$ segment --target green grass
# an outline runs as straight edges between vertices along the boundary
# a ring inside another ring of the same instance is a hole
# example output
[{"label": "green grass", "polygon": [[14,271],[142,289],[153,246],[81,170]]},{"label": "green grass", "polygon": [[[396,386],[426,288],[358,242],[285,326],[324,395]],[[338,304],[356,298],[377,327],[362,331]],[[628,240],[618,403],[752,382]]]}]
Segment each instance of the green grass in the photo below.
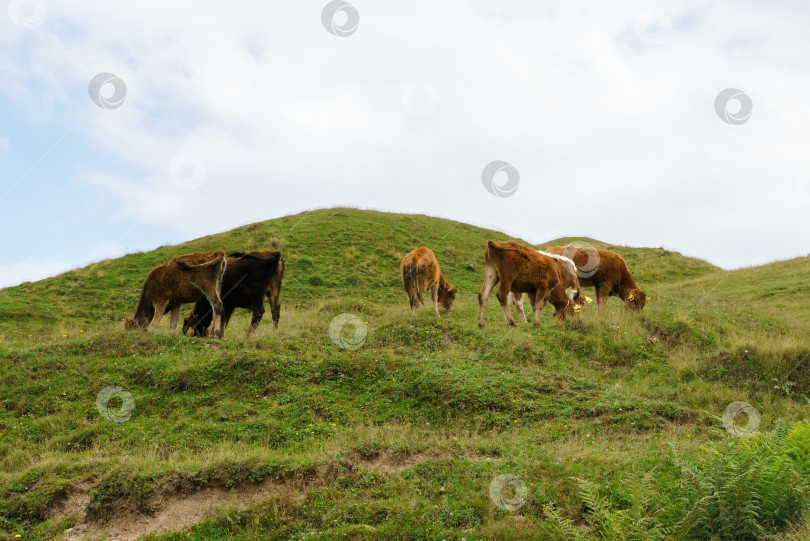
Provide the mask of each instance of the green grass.
[{"label": "green grass", "polygon": [[[79,481],[90,485],[89,518],[101,522],[126,513],[156,514],[170,497],[208,487],[272,485],[275,489],[250,509],[227,509],[166,539],[495,539],[660,539],[678,536],[697,501],[687,486],[728,486],[747,459],[758,458],[757,476],[734,485],[744,492],[727,501],[765,502],[762,525],[745,526],[755,538],[781,533],[783,540],[801,539],[809,478],[810,438],[794,425],[810,414],[809,265],[808,257],[730,272],[664,249],[616,247],[588,239],[560,239],[541,246],[578,240],[620,252],[651,300],[639,317],[626,317],[619,301],[611,300],[602,319],[588,306],[578,319],[508,328],[494,297],[487,308],[487,329],[476,327],[485,240],[507,240],[506,235],[443,219],[331,208],[272,220],[175,246],[101,262],[42,281],[0,291],[0,534],[50,540],[75,523],[76,517],[53,517],[50,512]],[[142,281],[151,266],[184,252],[215,250],[282,249],[286,263],[279,330],[264,320],[255,338],[246,341],[247,312],[237,312],[223,341],[169,335],[165,319],[157,335],[123,331],[121,320],[133,313]],[[423,243],[435,251],[446,277],[460,289],[455,312],[436,320],[427,307],[410,319],[398,269],[403,255]],[[759,437],[744,443],[725,432],[720,416],[735,399],[752,403],[762,414]],[[359,315],[368,325],[367,343],[355,351],[337,348],[328,335],[329,321],[342,311]],[[503,511],[488,497],[491,480],[505,472],[525,481],[529,498],[518,511]],[[129,421],[107,422],[96,409],[96,393],[111,384],[125,388],[136,402]],[[784,494],[769,484],[773,464],[796,469],[797,493]],[[704,538],[697,525],[685,538]]]}]

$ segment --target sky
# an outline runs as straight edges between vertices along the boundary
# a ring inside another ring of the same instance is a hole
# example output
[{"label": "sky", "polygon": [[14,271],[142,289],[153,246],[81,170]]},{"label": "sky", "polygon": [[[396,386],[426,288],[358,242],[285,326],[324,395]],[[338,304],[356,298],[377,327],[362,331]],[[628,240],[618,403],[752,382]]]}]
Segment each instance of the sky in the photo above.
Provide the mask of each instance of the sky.
[{"label": "sky", "polygon": [[730,269],[810,254],[810,63],[810,4],[798,1],[565,2],[460,0],[393,2],[354,0],[124,2],[5,0],[0,17],[0,287],[33,281],[110,257],[150,249],[313,208],[347,206],[444,217],[498,230],[538,243],[564,236],[587,236],[615,244],[666,247]]}]

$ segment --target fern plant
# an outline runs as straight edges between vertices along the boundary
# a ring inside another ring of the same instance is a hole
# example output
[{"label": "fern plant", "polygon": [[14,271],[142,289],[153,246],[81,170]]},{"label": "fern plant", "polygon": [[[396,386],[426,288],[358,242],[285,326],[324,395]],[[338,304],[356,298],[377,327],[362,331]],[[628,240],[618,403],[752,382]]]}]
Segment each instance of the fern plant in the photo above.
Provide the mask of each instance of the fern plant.
[{"label": "fern plant", "polygon": [[679,526],[680,539],[754,541],[771,532],[783,530],[800,518],[808,482],[799,472],[784,447],[784,429],[779,427],[767,435],[761,435],[745,440],[737,440],[729,446],[709,445],[692,461],[675,456],[675,462],[680,467],[690,509]]},{"label": "fern plant", "polygon": [[651,541],[667,539],[669,532],[658,520],[658,513],[651,504],[657,494],[652,482],[652,478],[650,474],[643,476],[631,476],[625,481],[628,497],[627,505],[617,508],[609,501],[598,484],[582,478],[572,478],[579,488],[579,494],[586,508],[585,520],[588,527],[585,531],[581,530],[569,519],[560,515],[558,511],[551,506],[545,506],[544,511],[549,522],[553,524],[562,539],[580,541],[587,539],[598,539],[606,541]]}]

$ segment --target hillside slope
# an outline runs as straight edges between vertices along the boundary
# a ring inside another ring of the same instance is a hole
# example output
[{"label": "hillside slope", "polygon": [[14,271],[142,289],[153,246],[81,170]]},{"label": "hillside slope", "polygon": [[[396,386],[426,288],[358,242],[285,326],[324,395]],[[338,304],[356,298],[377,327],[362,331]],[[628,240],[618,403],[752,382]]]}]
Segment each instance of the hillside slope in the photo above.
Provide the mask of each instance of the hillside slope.
[{"label": "hillside slope", "polygon": [[[337,208],[313,211],[252,224],[177,245],[103,261],[44,280],[0,290],[0,330],[12,322],[30,324],[44,331],[57,322],[83,323],[119,321],[134,311],[143,279],[153,266],[171,257],[192,251],[281,249],[287,264],[284,286],[284,301],[295,304],[360,292],[387,299],[401,296],[400,262],[406,253],[417,246],[426,245],[434,250],[447,278],[459,287],[464,297],[474,297],[480,288],[483,253],[487,240],[506,240],[510,238],[503,233],[434,217]],[[640,282],[658,282],[698,275],[717,270],[708,263],[659,249],[612,247],[621,253],[628,261]]]},{"label": "hillside slope", "polygon": [[[485,240],[507,238],[504,234],[436,218],[334,208],[271,220],[173,246],[99,263],[46,280],[0,290],[0,538],[49,539],[138,539],[279,539],[528,540],[671,539],[704,504],[708,517],[719,508],[732,535],[712,533],[703,520],[687,526],[686,539],[757,539],[802,523],[802,508],[810,507],[810,426],[799,422],[810,418],[810,257],[728,272],[669,251],[618,247],[652,300],[639,316],[626,315],[619,300],[611,299],[602,318],[588,305],[579,317],[508,327],[494,297],[487,306],[485,330],[476,326]],[[168,335],[165,320],[157,333],[125,332],[120,320],[134,310],[141,282],[151,266],[175,255],[198,250],[272,248],[281,248],[287,261],[280,327],[275,331],[265,317],[254,338],[244,339],[249,316],[238,311],[223,341]],[[427,307],[411,319],[397,270],[402,255],[420,243],[433,247],[448,278],[461,289],[455,311],[436,319]],[[753,439],[739,439],[723,427],[723,410],[736,400],[749,403],[762,415]],[[364,322],[365,341],[356,349],[343,349],[329,332],[335,316],[350,312]],[[503,474],[517,477],[526,493],[512,492],[519,483],[497,496]],[[99,399],[112,385],[132,399]],[[713,495],[708,501],[693,490],[695,483]],[[806,529],[781,541],[806,539],[810,530]]]}]

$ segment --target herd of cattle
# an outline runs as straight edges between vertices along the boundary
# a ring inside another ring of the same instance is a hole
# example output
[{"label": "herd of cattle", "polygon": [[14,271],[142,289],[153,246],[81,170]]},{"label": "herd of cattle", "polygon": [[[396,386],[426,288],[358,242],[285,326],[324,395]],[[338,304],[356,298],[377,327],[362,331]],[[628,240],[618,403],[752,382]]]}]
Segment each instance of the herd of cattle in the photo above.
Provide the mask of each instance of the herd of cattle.
[{"label": "herd of cattle", "polygon": [[[274,327],[278,327],[280,312],[280,293],[285,264],[279,251],[231,252],[227,258],[224,251],[193,253],[175,257],[152,269],[144,282],[135,316],[125,320],[125,329],[155,330],[164,314],[171,312],[170,329],[175,334],[182,304],[195,303],[193,310],[184,320],[182,332],[203,336],[210,335],[221,339],[235,308],[252,309],[252,319],[247,335],[252,335],[264,315],[264,297],[270,302]],[[583,286],[594,286],[599,313],[611,295],[619,297],[629,312],[639,312],[647,302],[647,296],[636,284],[623,258],[614,252],[570,245],[552,247],[545,251],[538,251],[513,241],[499,242],[489,241],[485,250],[484,282],[479,295],[479,326],[484,327],[485,306],[494,286],[500,283],[496,295],[509,325],[516,326],[510,307],[514,304],[522,322],[527,322],[523,307],[523,297],[528,293],[536,327],[546,302],[552,304],[554,316],[564,319],[568,315],[580,312],[583,304],[592,300],[581,293]],[[402,261],[401,271],[404,288],[410,303],[411,314],[415,316],[420,305],[425,304],[423,294],[429,289],[435,315],[439,317],[439,307],[452,312],[458,289],[444,278],[434,253],[425,246],[412,250]]]}]

